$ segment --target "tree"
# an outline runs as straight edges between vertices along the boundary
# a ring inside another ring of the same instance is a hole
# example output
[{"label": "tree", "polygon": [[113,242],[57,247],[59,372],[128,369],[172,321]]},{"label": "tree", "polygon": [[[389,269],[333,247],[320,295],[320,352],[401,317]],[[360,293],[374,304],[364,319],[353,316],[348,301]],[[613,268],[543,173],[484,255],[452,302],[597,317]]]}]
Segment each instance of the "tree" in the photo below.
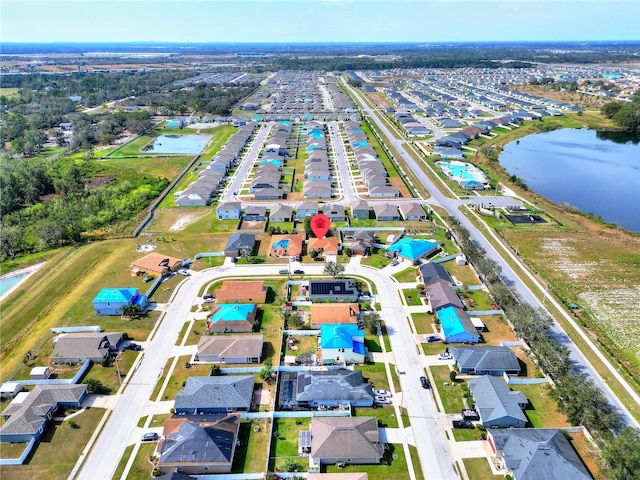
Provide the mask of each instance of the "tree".
[{"label": "tree", "polygon": [[382,321],[380,314],[376,311],[368,311],[361,316],[361,321],[364,327],[371,333],[375,335],[378,333],[378,330],[381,325]]},{"label": "tree", "polygon": [[251,255],[252,253],[252,249],[249,247],[245,247],[247,246],[240,248],[239,252],[239,256],[244,259],[248,259]]},{"label": "tree", "polygon": [[451,382],[456,382],[457,372],[455,370],[451,370],[449,375]]},{"label": "tree", "polygon": [[304,230],[307,236],[310,238],[312,237],[315,238],[315,233],[314,235],[311,226],[311,218],[310,216],[306,216],[303,222]]},{"label": "tree", "polygon": [[265,365],[265,367],[259,372],[259,376],[260,378],[268,383],[271,383],[275,377],[275,372],[272,367],[271,365]]},{"label": "tree", "polygon": [[138,306],[136,305],[128,305],[122,308],[122,317],[127,317],[125,318],[133,319],[137,317],[139,312]]},{"label": "tree", "polygon": [[217,364],[213,364],[210,371],[210,376],[220,376],[221,374],[221,369],[219,365]]},{"label": "tree", "polygon": [[343,273],[345,269],[344,265],[340,264],[336,262],[331,261],[326,263],[324,269],[324,273],[330,275],[334,278],[339,275]]},{"label": "tree", "polygon": [[111,389],[103,384],[99,379],[89,378],[84,382],[87,386],[88,393],[95,394],[109,394]]},{"label": "tree", "polygon": [[604,466],[609,478],[613,480],[620,480],[636,478],[640,478],[640,430],[631,427],[627,427],[622,430],[618,436],[608,440],[605,444],[602,451],[602,458]]}]

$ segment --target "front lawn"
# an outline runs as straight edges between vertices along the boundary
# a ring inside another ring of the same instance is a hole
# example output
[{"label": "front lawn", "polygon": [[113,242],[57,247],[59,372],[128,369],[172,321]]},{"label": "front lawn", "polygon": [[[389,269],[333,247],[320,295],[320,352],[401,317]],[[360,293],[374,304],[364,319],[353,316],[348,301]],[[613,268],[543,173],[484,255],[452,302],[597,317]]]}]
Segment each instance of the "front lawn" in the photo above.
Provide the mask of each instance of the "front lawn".
[{"label": "front lawn", "polygon": [[487,458],[465,458],[463,461],[469,479],[478,480],[492,480],[505,478],[501,475],[493,475]]},{"label": "front lawn", "polygon": [[[430,367],[435,383],[434,387],[436,387],[446,413],[459,413],[464,407],[463,398],[467,390],[462,386],[466,384],[466,381],[458,379],[453,385],[450,379],[450,370],[448,366],[434,366]],[[444,383],[448,383],[448,386],[444,386]]]},{"label": "front lawn", "polygon": [[422,299],[418,296],[419,292],[417,289],[411,289],[407,290],[402,290],[404,296],[406,301],[407,305],[412,306],[418,306],[423,305]]},{"label": "front lawn", "polygon": [[411,283],[416,282],[416,276],[418,273],[417,267],[409,266],[409,267],[397,273],[393,274],[393,277],[397,279],[401,283]]},{"label": "front lawn", "polygon": [[321,473],[352,473],[357,472],[368,473],[368,480],[406,480],[408,477],[408,468],[403,449],[398,445],[388,444],[388,449],[385,453],[385,458],[390,459],[390,464],[372,465],[349,465],[340,468],[334,465],[327,465],[322,467]]},{"label": "front lawn", "polygon": [[98,424],[106,410],[98,408],[92,408],[72,418],[77,428],[73,428],[68,422],[51,422],[40,441],[34,447],[25,464],[17,466],[6,466],[0,467],[0,477],[4,480],[43,479],[52,480],[64,480],[68,477]]}]

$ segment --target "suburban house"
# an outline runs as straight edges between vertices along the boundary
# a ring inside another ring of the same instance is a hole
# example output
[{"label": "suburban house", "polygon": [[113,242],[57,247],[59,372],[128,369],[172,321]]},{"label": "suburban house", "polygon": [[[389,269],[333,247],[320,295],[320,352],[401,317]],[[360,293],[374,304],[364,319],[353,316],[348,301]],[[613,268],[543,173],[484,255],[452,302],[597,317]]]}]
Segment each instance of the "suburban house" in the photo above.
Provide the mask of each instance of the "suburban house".
[{"label": "suburban house", "polygon": [[283,256],[287,256],[299,258],[301,256],[302,252],[303,243],[305,239],[305,233],[300,233],[298,234],[272,235],[271,244],[269,250],[269,256],[275,256],[279,257]]},{"label": "suburban house", "polygon": [[534,480],[552,478],[579,480],[591,480],[591,476],[578,455],[562,430],[558,429],[528,428],[502,430],[490,428],[487,431],[487,441],[494,455],[493,459],[496,465],[514,480]]},{"label": "suburban house", "polygon": [[[310,470],[319,470],[321,465],[341,463],[348,464],[379,464],[384,454],[385,446],[380,441],[377,418],[373,417],[314,417],[311,422],[309,433],[310,439],[309,453],[310,459]],[[305,437],[304,432],[300,432],[301,440]]]},{"label": "suburban house", "polygon": [[276,200],[284,198],[284,191],[279,188],[260,188],[255,190],[254,191],[254,199],[259,200]]},{"label": "suburban house", "polygon": [[333,280],[309,280],[309,299],[316,302],[321,301],[326,301],[331,300],[341,302],[356,302],[359,295],[354,279],[335,279]]},{"label": "suburban house", "polygon": [[323,206],[323,212],[332,222],[345,221],[347,220],[347,218],[344,207],[340,205],[332,205],[328,204]]},{"label": "suburban house", "polygon": [[357,324],[325,324],[321,326],[321,342],[320,342],[323,364],[357,364],[364,363],[366,352],[364,341],[364,331],[360,329]]},{"label": "suburban house", "polygon": [[478,342],[480,338],[477,330],[464,310],[455,306],[449,306],[439,309],[436,313],[437,317],[440,321],[445,343],[467,343],[474,344]]},{"label": "suburban house", "polygon": [[313,237],[308,240],[307,244],[307,248],[308,252],[315,251],[321,254],[328,255],[337,255],[339,251],[339,245],[337,237],[325,237],[321,239]]},{"label": "suburban house", "polygon": [[369,219],[369,206],[367,202],[363,200],[356,200],[351,203],[351,213],[354,219],[362,220],[361,219],[365,220]]},{"label": "suburban house", "polygon": [[146,296],[140,294],[139,289],[135,288],[103,288],[93,300],[93,306],[96,315],[104,316],[105,315],[121,315],[124,307],[135,305],[140,311],[144,311],[149,303]]},{"label": "suburban house", "polygon": [[68,333],[60,334],[54,341],[55,345],[51,357],[51,363],[55,365],[58,364],[78,364],[88,360],[95,362],[101,362],[111,353],[118,351],[123,341],[123,334],[120,332],[107,333],[103,332],[96,332],[84,333]]},{"label": "suburban house", "polygon": [[197,347],[198,360],[202,362],[232,364],[243,363],[260,363],[261,359],[264,339],[262,335],[205,335],[200,340]]},{"label": "suburban house", "polygon": [[403,203],[399,205],[399,209],[402,216],[405,221],[413,220],[417,220],[422,221],[426,220],[427,216],[423,207],[418,203]]},{"label": "suburban house", "polygon": [[375,216],[378,221],[400,221],[400,216],[397,209],[395,205],[385,204],[375,204],[373,208],[374,210]]},{"label": "suburban house", "polygon": [[175,200],[177,206],[183,207],[190,206],[206,206],[209,204],[213,191],[208,188],[202,188],[190,187],[182,192],[180,196]]},{"label": "suburban house", "polygon": [[245,210],[242,216],[243,221],[265,221],[267,217],[267,208],[263,206],[251,205],[245,208]]},{"label": "suburban house", "polygon": [[164,276],[170,272],[174,272],[183,266],[183,260],[167,256],[160,253],[153,252],[140,259],[134,261],[131,265],[134,273],[146,272],[146,273]]},{"label": "suburban house", "polygon": [[457,307],[462,309],[464,307],[463,303],[451,286],[451,285],[441,281],[426,284],[425,289],[425,293],[428,300],[427,313],[434,313],[440,309],[450,306]]},{"label": "suburban house", "polygon": [[176,470],[181,473],[190,474],[205,474],[230,473],[236,448],[240,424],[240,414],[214,414],[212,415],[187,415],[179,416],[175,415],[165,421],[163,436],[157,447],[159,458],[156,468],[165,473]]},{"label": "suburban house", "polygon": [[183,389],[176,396],[174,407],[177,414],[199,414],[249,411],[251,407],[254,382],[254,376],[245,376],[225,375],[223,376],[201,376],[189,377]]},{"label": "suburban house", "polygon": [[272,222],[291,222],[293,219],[293,210],[291,206],[279,204],[272,208],[269,214],[269,220]]},{"label": "suburban house", "polygon": [[216,216],[218,220],[233,219],[239,219],[241,215],[241,202],[229,202],[227,203],[220,203],[216,208]]},{"label": "suburban house", "polygon": [[243,304],[232,303],[214,306],[211,311],[212,313],[207,322],[207,331],[210,333],[230,333],[234,332],[249,333],[252,331],[257,312],[257,306],[254,304]]},{"label": "suburban house", "polygon": [[469,374],[501,376],[505,374],[510,375],[519,375],[521,370],[519,361],[514,351],[505,346],[452,346],[449,350],[462,374]]},{"label": "suburban house", "polygon": [[450,275],[442,265],[431,262],[420,264],[419,268],[420,276],[423,284],[427,286],[437,282],[443,282],[448,285],[453,286],[454,282]]},{"label": "suburban house", "polygon": [[400,196],[400,192],[396,187],[392,186],[385,186],[381,185],[379,186],[375,186],[369,189],[368,193],[371,198],[395,198]]},{"label": "suburban house", "polygon": [[255,235],[246,233],[235,233],[230,235],[226,245],[223,252],[225,257],[239,257],[241,250],[246,249],[252,254],[255,246]]},{"label": "suburban house", "polygon": [[511,427],[521,428],[526,425],[527,419],[522,410],[526,407],[528,401],[522,392],[516,391],[511,391],[506,383],[498,377],[486,375],[472,379],[468,381],[469,390],[475,403],[475,407],[479,415],[481,423],[486,427],[504,428]]},{"label": "suburban house", "polygon": [[317,202],[304,202],[297,207],[296,212],[296,220],[304,220],[304,218],[308,216],[312,216],[318,213],[319,205]]},{"label": "suburban house", "polygon": [[265,286],[263,281],[239,281],[225,280],[215,292],[217,303],[221,304],[226,303],[251,303],[262,304],[266,302],[266,298],[268,287]]},{"label": "suburban house", "polygon": [[322,325],[329,324],[358,324],[360,316],[360,309],[358,303],[313,303],[310,308],[311,326],[312,329],[320,329]]},{"label": "suburban house", "polygon": [[293,410],[315,408],[323,406],[333,408],[346,405],[366,407],[372,406],[374,401],[373,385],[365,382],[361,371],[341,368],[328,370],[286,371],[281,372],[280,376],[281,380],[278,402],[279,407],[286,410]]},{"label": "suburban house", "polygon": [[395,254],[398,256],[411,261],[415,261],[421,258],[428,257],[440,250],[439,245],[435,242],[430,241],[423,239],[416,239],[408,237],[405,237],[386,248],[386,250]]},{"label": "suburban house", "polygon": [[88,393],[86,385],[66,384],[62,385],[35,385],[30,392],[20,392],[2,413],[5,422],[0,428],[0,442],[17,443],[25,443],[33,439],[39,439],[59,407],[80,407]]}]

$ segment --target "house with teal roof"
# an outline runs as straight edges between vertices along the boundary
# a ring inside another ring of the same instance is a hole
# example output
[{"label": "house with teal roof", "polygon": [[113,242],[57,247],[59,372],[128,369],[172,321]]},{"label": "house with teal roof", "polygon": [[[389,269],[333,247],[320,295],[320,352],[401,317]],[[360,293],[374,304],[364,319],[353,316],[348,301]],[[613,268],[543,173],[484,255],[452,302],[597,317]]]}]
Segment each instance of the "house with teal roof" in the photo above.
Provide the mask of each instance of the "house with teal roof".
[{"label": "house with teal roof", "polygon": [[418,239],[407,237],[405,237],[395,243],[387,247],[387,251],[395,253],[399,256],[409,260],[414,261],[420,258],[427,257],[437,252],[440,248],[438,244],[424,239]]},{"label": "house with teal roof", "polygon": [[478,342],[480,337],[477,330],[464,310],[456,306],[448,306],[436,311],[436,315],[440,322],[445,342],[450,343],[469,343],[474,344]]},{"label": "house with teal roof", "polygon": [[148,304],[148,300],[146,296],[140,293],[137,288],[103,288],[93,300],[95,314],[100,316],[121,315],[124,307],[132,305],[136,305],[140,311],[145,311]]},{"label": "house with teal roof", "polygon": [[220,304],[213,308],[212,313],[207,322],[207,331],[210,333],[221,333],[242,332],[249,333],[253,330],[253,325],[257,312],[257,304],[246,304],[230,303],[228,304]]},{"label": "house with teal roof", "polygon": [[321,342],[322,360],[323,364],[343,364],[364,363],[365,359],[366,351],[364,343],[364,330],[359,329],[357,324],[325,324],[321,326]]}]

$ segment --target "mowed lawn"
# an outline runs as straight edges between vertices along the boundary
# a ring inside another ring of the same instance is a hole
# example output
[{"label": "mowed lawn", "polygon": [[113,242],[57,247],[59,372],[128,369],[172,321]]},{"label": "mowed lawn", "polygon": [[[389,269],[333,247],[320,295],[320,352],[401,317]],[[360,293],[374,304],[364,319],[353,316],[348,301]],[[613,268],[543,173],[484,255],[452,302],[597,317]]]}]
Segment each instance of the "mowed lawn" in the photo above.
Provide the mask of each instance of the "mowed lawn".
[{"label": "mowed lawn", "polygon": [[6,466],[0,467],[0,477],[4,480],[43,479],[52,480],[66,480],[79,457],[82,450],[86,445],[106,410],[98,408],[92,408],[72,418],[79,428],[73,428],[66,422],[52,422],[40,441],[34,447],[25,464],[18,466]]}]

